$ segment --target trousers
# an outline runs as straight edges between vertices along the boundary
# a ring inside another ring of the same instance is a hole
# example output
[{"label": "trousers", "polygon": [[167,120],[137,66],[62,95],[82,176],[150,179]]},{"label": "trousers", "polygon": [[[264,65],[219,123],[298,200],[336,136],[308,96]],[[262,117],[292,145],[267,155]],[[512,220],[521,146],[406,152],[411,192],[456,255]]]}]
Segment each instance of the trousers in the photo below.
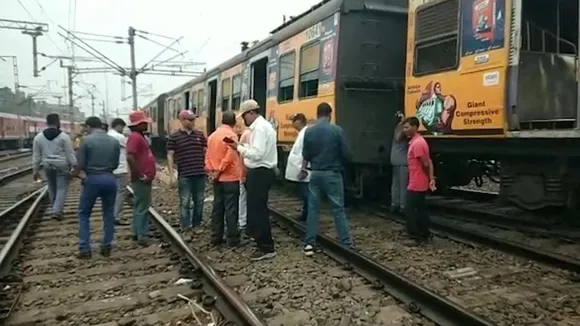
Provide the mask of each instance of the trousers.
[{"label": "trousers", "polygon": [[[181,227],[186,228],[201,226],[205,193],[205,185],[206,175],[197,175],[199,176],[183,177],[179,177],[178,182],[178,189],[180,201],[180,219]],[[190,206],[193,200],[193,208]]]},{"label": "trousers", "polygon": [[49,166],[49,167],[44,168],[44,173],[47,180],[49,197],[50,203],[52,206],[52,214],[57,215],[61,215],[63,210],[64,204],[66,198],[71,177],[69,172],[61,169]]},{"label": "trousers", "polygon": [[429,226],[430,222],[426,198],[427,192],[409,191],[407,193],[407,200],[405,209],[407,218],[406,222],[406,226],[409,236],[416,238],[428,238],[430,234]]},{"label": "trousers", "polygon": [[352,245],[349,233],[349,228],[344,206],[344,195],[343,178],[341,173],[337,171],[324,171],[314,170],[311,174],[309,185],[308,214],[306,225],[306,231],[305,244],[315,245],[318,228],[318,206],[321,194],[326,195],[330,204],[334,222],[338,237],[340,242],[343,246],[348,247]]},{"label": "trousers", "polygon": [[242,229],[246,227],[247,221],[247,196],[246,187],[245,183],[241,182],[240,181],[239,189],[240,187],[239,198],[239,216],[238,225],[240,229]]},{"label": "trousers", "polygon": [[391,207],[399,208],[404,209],[406,202],[406,198],[408,182],[408,166],[404,165],[394,165],[393,168],[392,180],[391,193]]},{"label": "trousers", "polygon": [[79,249],[81,253],[91,252],[90,229],[90,217],[97,198],[101,198],[103,217],[103,236],[101,242],[101,248],[110,248],[114,235],[114,207],[117,188],[117,181],[112,173],[89,175],[84,179],[79,206]]},{"label": "trousers", "polygon": [[126,188],[128,183],[128,177],[126,173],[116,174],[115,176],[117,183],[118,187],[115,202],[115,208],[114,210],[115,220],[120,221],[123,217],[123,207],[125,199],[126,192]]},{"label": "trousers", "polygon": [[239,181],[233,182],[214,182],[214,197],[212,215],[212,220],[213,238],[220,241],[223,237],[224,231],[224,219],[227,230],[227,238],[230,243],[234,243],[239,242],[240,233],[238,228],[239,208],[239,192],[240,190]]},{"label": "trousers", "polygon": [[134,192],[133,203],[133,215],[132,228],[133,236],[140,240],[147,240],[148,236],[148,228],[149,230],[148,222],[149,212],[148,212],[151,202],[151,196],[152,184],[140,181],[132,182],[132,188]]},{"label": "trousers", "polygon": [[246,182],[247,194],[247,227],[250,235],[255,239],[258,249],[265,253],[274,252],[274,242],[272,236],[268,205],[269,191],[275,178],[275,174],[273,169],[259,167],[254,169],[248,169]]}]

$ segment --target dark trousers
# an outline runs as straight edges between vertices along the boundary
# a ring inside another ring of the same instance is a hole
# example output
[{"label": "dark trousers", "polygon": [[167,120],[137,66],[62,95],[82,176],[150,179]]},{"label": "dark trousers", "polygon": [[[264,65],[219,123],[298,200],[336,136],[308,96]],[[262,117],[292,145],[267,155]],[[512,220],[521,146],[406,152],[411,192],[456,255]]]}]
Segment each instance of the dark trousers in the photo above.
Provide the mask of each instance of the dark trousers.
[{"label": "dark trousers", "polygon": [[309,189],[308,191],[309,183],[307,182],[298,182],[299,188],[300,195],[299,193],[302,203],[302,207],[300,221],[306,221],[308,216],[308,203]]},{"label": "dark trousers", "polygon": [[211,217],[212,218],[213,240],[219,240],[223,239],[224,229],[224,215],[225,217],[225,223],[227,230],[227,236],[229,244],[234,244],[239,243],[240,234],[238,228],[239,204],[240,185],[239,181],[229,182],[218,182],[216,181],[213,186],[214,190],[214,194],[213,209]]},{"label": "dark trousers", "polygon": [[418,192],[409,190],[407,193],[405,209],[407,217],[406,226],[409,236],[421,240],[426,239],[430,237],[429,225],[430,223],[426,199],[427,192]]},{"label": "dark trousers", "polygon": [[247,199],[247,228],[250,235],[255,239],[258,249],[264,252],[274,252],[274,243],[271,232],[271,227],[269,215],[268,203],[269,191],[274,180],[275,176],[273,169],[261,168],[248,169],[246,181]]}]

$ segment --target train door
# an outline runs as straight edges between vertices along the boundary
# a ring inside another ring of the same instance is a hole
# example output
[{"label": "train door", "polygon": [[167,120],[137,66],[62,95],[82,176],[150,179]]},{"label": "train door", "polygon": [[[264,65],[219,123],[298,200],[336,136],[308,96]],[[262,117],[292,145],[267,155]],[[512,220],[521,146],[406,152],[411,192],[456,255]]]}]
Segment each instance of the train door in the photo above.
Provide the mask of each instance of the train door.
[{"label": "train door", "polygon": [[267,68],[268,56],[255,62],[251,64],[251,90],[250,97],[258,103],[260,107],[260,114],[265,117],[266,115],[267,81]]},{"label": "train door", "polygon": [[217,98],[217,78],[216,80],[210,81],[208,85],[209,85],[209,107],[208,122],[207,127],[208,135],[215,131],[216,127],[216,120]]}]

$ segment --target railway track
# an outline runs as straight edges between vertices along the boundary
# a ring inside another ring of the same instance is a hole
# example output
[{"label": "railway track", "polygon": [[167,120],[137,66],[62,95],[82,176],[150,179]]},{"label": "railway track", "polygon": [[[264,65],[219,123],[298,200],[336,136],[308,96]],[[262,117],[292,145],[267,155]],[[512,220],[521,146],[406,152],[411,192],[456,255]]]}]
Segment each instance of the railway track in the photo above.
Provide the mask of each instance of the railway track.
[{"label": "railway track", "polygon": [[3,177],[23,168],[32,167],[32,156],[29,154],[22,154],[25,156],[14,156],[6,157],[6,160],[0,160],[0,184],[2,181]]},{"label": "railway track", "polygon": [[[302,243],[295,232],[273,228],[277,255],[274,259],[256,262],[252,262],[249,258],[254,246],[254,242],[247,240],[242,247],[231,248],[226,245],[210,246],[211,234],[209,223],[212,201],[212,191],[208,188],[206,197],[203,232],[188,232],[184,237],[213,267],[227,283],[238,291],[254,311],[263,316],[269,326],[316,325],[320,326],[365,325],[379,326],[396,325],[434,325],[434,323],[421,316],[410,313],[405,306],[371,282],[357,274],[347,265],[335,261],[325,256],[318,256],[313,259],[305,258],[302,252]],[[178,205],[175,194],[176,190],[160,182],[156,186],[154,203],[160,211],[172,217],[171,222],[178,223]]]},{"label": "railway track", "polygon": [[[320,213],[321,220],[319,233],[322,237],[320,243],[326,253],[339,259],[348,261],[362,273],[374,278],[396,297],[437,323],[443,325],[536,325],[554,326],[573,325],[580,323],[580,287],[577,274],[543,265],[460,239],[450,238],[445,234],[435,237],[432,244],[416,247],[407,240],[403,225],[393,220],[379,217],[381,213],[370,209],[351,209],[349,213],[352,234],[358,253],[343,249],[333,240],[335,233],[328,209],[323,209]],[[298,200],[288,197],[287,191],[271,192],[270,207],[280,224],[302,233],[304,227],[295,220],[298,216]]]},{"label": "railway track", "polygon": [[[22,204],[13,220],[18,222],[17,227],[10,230],[0,258],[2,268],[0,294],[0,324],[7,325],[95,325],[103,326],[124,325],[165,325],[172,322],[184,325],[245,325],[261,326],[265,325],[237,295],[234,291],[225,284],[210,267],[195,255],[156,210],[150,209],[150,220],[155,227],[150,247],[143,247],[131,241],[131,226],[117,226],[114,249],[110,257],[102,257],[94,250],[91,260],[76,259],[78,238],[78,219],[76,214],[80,193],[80,184],[76,180],[71,186],[66,202],[63,222],[50,219],[46,207],[46,186],[32,195],[32,200]],[[98,200],[91,219],[92,239],[95,244],[101,235],[101,208]],[[127,202],[124,213],[128,215],[131,209]]]}]

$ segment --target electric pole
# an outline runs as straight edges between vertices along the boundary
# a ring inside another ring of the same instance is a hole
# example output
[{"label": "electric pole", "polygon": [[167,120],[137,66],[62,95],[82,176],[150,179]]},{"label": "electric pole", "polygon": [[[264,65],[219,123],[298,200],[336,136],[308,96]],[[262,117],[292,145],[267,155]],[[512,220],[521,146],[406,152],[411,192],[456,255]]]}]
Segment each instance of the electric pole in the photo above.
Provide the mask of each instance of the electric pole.
[{"label": "electric pole", "polygon": [[91,97],[91,102],[92,112],[92,116],[95,116],[95,97],[93,93],[92,92],[90,93]]},{"label": "electric pole", "polygon": [[102,102],[103,112],[104,123],[106,123],[107,119],[108,121],[107,116],[107,112],[105,104],[105,103],[104,99]]},{"label": "electric pole", "polygon": [[137,110],[138,106],[137,89],[137,81],[136,83],[137,77],[135,51],[135,36],[136,32],[133,27],[129,27],[128,34],[129,34],[128,41],[130,48],[130,54],[131,66],[130,77],[132,85],[132,90],[133,110]]},{"label": "electric pole", "polygon": [[0,29],[8,29],[21,30],[23,34],[28,35],[32,37],[33,49],[33,73],[34,77],[39,77],[38,63],[37,54],[38,56],[37,47],[37,37],[40,36],[49,31],[48,24],[42,23],[24,21],[20,21],[4,19],[0,19]]},{"label": "electric pole", "polygon": [[73,67],[71,66],[67,66],[68,82],[68,89],[69,103],[70,117],[69,121],[74,123],[75,119],[74,109],[73,88]]},{"label": "electric pole", "polygon": [[19,82],[19,76],[17,58],[16,56],[0,55],[0,60],[5,60],[2,58],[10,58],[12,59],[13,69],[14,87],[14,91],[17,97],[19,96],[19,91],[20,87]]}]

